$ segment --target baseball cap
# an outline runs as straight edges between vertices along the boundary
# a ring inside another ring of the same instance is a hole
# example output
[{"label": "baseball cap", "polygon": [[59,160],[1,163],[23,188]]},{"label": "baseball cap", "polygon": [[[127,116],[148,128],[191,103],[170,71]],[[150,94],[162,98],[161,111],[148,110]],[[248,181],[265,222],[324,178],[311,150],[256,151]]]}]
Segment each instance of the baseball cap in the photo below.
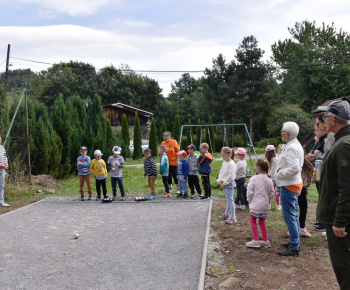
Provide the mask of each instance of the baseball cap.
[{"label": "baseball cap", "polygon": [[118,146],[114,146],[112,150],[112,152],[116,154],[120,154],[121,152],[121,148]]},{"label": "baseball cap", "polygon": [[266,151],[275,151],[275,149],[274,145],[269,145],[266,147]]},{"label": "baseball cap", "polygon": [[102,156],[103,155],[100,150],[95,150],[94,153],[95,156]]},{"label": "baseball cap", "polygon": [[178,156],[182,156],[187,157],[187,152],[184,150],[182,150],[176,153]]},{"label": "baseball cap", "polygon": [[331,113],[336,116],[345,120],[350,120],[350,104],[348,103],[350,102],[338,100],[340,101],[334,101],[327,106],[320,106],[319,105],[318,110],[322,111],[326,111]]},{"label": "baseball cap", "polygon": [[87,147],[86,146],[82,146],[81,148],[80,146],[80,151],[87,150]]},{"label": "baseball cap", "polygon": [[190,144],[187,148],[189,149],[193,149],[196,150],[196,146],[194,144]]},{"label": "baseball cap", "polygon": [[240,148],[237,149],[236,154],[245,155],[246,155],[246,150],[245,149],[240,147]]}]

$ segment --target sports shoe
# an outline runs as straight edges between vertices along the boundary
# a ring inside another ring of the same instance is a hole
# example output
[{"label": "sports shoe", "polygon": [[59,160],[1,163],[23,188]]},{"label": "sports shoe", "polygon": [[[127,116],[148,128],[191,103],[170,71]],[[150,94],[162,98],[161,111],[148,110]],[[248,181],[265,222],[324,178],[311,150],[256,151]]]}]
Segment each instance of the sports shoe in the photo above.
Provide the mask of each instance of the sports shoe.
[{"label": "sports shoe", "polygon": [[151,194],[148,198],[149,200],[153,200],[157,197],[156,196]]},{"label": "sports shoe", "polygon": [[101,196],[96,196],[96,200],[99,201],[101,198]]},{"label": "sports shoe", "polygon": [[184,197],[182,193],[179,193],[176,198],[183,198]]},{"label": "sports shoe", "polygon": [[260,245],[266,248],[270,248],[271,246],[269,241],[260,241]]},{"label": "sports shoe", "polygon": [[193,199],[194,197],[195,199],[195,194],[193,194],[189,197]]},{"label": "sports shoe", "polygon": [[84,195],[81,195],[81,201],[84,201]]},{"label": "sports shoe", "polygon": [[227,224],[231,224],[237,222],[237,219],[234,217],[230,217],[224,222]]},{"label": "sports shoe", "polygon": [[202,195],[201,200],[208,199],[208,197],[207,196],[203,196]]},{"label": "sports shoe", "polygon": [[164,198],[171,198],[171,194],[169,193],[165,193],[161,196]]},{"label": "sports shoe", "polygon": [[261,245],[260,241],[257,241],[253,240],[251,241],[246,243],[246,246],[250,248],[260,248],[261,246]]},{"label": "sports shoe", "polygon": [[300,228],[300,235],[308,237],[311,237],[311,235],[307,229],[305,228]]},{"label": "sports shoe", "polygon": [[289,247],[284,250],[279,251],[278,254],[282,256],[299,256],[299,250],[297,250]]},{"label": "sports shoe", "polygon": [[188,194],[184,194],[184,199],[188,199],[189,197],[189,195]]},{"label": "sports shoe", "polygon": [[10,207],[10,205],[4,202],[2,202],[1,204],[0,202],[0,206],[5,207]]},{"label": "sports shoe", "polygon": [[276,205],[276,210],[281,210],[282,208],[282,206],[280,205]]},{"label": "sports shoe", "polygon": [[125,197],[121,197],[120,200],[123,201],[125,200]]},{"label": "sports shoe", "polygon": [[316,231],[321,231],[321,232],[325,231],[325,226],[322,224],[318,224],[320,225],[316,225],[315,228]]},{"label": "sports shoe", "polygon": [[242,209],[246,209],[246,206],[244,205],[242,205],[238,208]]},{"label": "sports shoe", "polygon": [[178,194],[180,194],[180,190],[178,188],[176,192]]},{"label": "sports shoe", "polygon": [[169,188],[169,192],[173,192],[175,190],[173,188]]},{"label": "sports shoe", "polygon": [[88,197],[89,202],[92,198],[92,196],[90,194]]},{"label": "sports shoe", "polygon": [[326,241],[327,239],[327,233],[326,232],[322,232],[322,236],[325,237]]},{"label": "sports shoe", "polygon": [[224,220],[226,221],[229,217],[230,216],[224,213],[222,216],[221,215],[219,219]]},{"label": "sports shoe", "polygon": [[112,201],[115,201],[117,199],[114,197],[112,197]]}]

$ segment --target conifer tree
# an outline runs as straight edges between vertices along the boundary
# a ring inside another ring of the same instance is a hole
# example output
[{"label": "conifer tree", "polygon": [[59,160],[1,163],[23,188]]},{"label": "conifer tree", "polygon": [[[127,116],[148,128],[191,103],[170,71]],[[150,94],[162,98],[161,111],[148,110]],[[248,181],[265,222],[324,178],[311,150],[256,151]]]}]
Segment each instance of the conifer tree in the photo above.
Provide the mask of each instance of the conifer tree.
[{"label": "conifer tree", "polygon": [[137,111],[135,114],[134,127],[134,139],[133,143],[134,147],[133,155],[133,159],[137,159],[142,157],[142,149],[141,145],[142,139],[140,122],[139,119]]},{"label": "conifer tree", "polygon": [[105,135],[106,141],[106,153],[109,152],[111,152],[114,146],[118,144],[117,140],[116,135],[111,126],[110,120],[108,119],[106,119],[106,137]]},{"label": "conifer tree", "polygon": [[[196,129],[196,148],[199,150],[200,143],[204,141],[201,140],[202,127],[201,126],[197,126]],[[197,125],[201,125],[201,122],[199,118],[198,117],[198,121]]]},{"label": "conifer tree", "polygon": [[181,127],[180,118],[179,114],[176,114],[174,121],[174,123],[172,135],[174,139],[180,143],[179,139],[180,137],[180,133]]},{"label": "conifer tree", "polygon": [[153,157],[158,155],[157,150],[158,145],[157,134],[157,130],[156,125],[154,119],[155,118],[152,118],[150,131],[149,140],[149,148],[151,149]]},{"label": "conifer tree", "polygon": [[167,131],[166,122],[165,124],[165,119],[163,118],[160,131],[160,135],[159,139],[160,138],[159,140],[163,140],[163,133]]},{"label": "conifer tree", "polygon": [[8,116],[8,104],[7,99],[4,92],[3,88],[0,85],[0,134],[3,140],[2,141],[3,144],[5,138],[5,134],[8,128],[9,121]]},{"label": "conifer tree", "polygon": [[193,140],[192,141],[193,134],[191,121],[192,120],[188,119],[188,126],[190,127],[187,127],[186,135],[187,137],[187,144],[188,142],[187,146],[188,145],[192,144]]},{"label": "conifer tree", "polygon": [[[215,152],[215,140],[214,127],[212,126],[208,126],[205,131],[206,141],[206,142],[212,147],[208,149],[212,152]],[[212,118],[210,114],[208,121],[208,124],[212,124]]]},{"label": "conifer tree", "polygon": [[121,133],[122,137],[121,146],[122,150],[122,154],[124,158],[129,158],[131,157],[130,150],[129,145],[130,147],[130,141],[129,126],[126,115],[123,115],[122,122],[122,126]]}]

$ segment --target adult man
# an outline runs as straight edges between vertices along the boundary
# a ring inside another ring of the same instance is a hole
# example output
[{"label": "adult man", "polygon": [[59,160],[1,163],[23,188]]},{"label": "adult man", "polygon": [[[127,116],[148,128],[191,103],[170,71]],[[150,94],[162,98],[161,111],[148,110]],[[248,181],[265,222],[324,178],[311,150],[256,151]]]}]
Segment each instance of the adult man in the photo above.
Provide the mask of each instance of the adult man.
[{"label": "adult man", "polygon": [[333,132],[335,135],[335,142],[336,142],[325,157],[320,178],[320,193],[317,211],[319,221],[326,225],[327,237],[331,262],[339,284],[340,289],[350,289],[350,237],[347,233],[350,229],[350,125],[350,106],[348,102],[344,101],[335,101],[329,105],[324,118],[328,133]]}]

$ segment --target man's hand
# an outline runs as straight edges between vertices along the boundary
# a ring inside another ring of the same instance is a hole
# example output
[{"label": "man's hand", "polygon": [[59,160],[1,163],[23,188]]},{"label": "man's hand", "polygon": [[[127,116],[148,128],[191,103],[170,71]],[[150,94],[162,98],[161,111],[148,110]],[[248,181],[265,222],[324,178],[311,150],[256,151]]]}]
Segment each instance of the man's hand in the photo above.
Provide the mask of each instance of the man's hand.
[{"label": "man's hand", "polygon": [[314,158],[313,154],[310,153],[305,156],[307,160],[311,162],[312,160],[313,162]]},{"label": "man's hand", "polygon": [[340,228],[338,227],[333,226],[332,229],[334,233],[338,238],[342,238],[346,236],[347,234],[347,232],[345,232],[345,227]]}]

